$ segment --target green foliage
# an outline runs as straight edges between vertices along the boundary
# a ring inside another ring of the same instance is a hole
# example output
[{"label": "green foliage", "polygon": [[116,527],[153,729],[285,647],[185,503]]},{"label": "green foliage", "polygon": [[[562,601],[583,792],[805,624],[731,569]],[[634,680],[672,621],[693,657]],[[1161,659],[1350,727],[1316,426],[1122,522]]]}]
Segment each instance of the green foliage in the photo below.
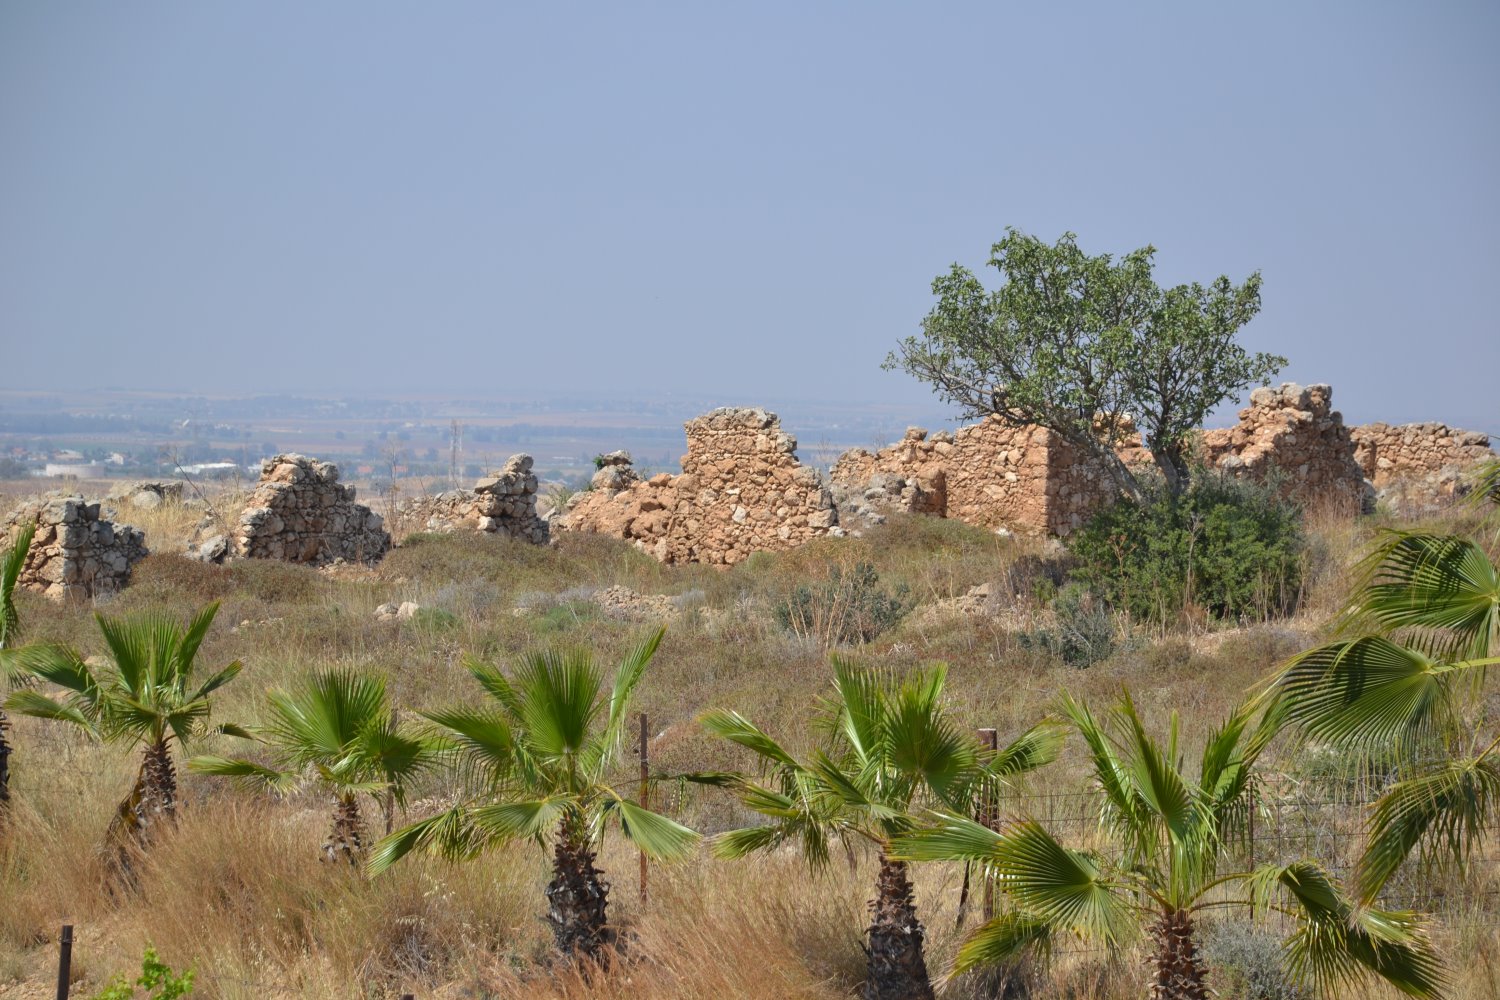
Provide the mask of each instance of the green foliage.
[{"label": "green foliage", "polygon": [[[1353,995],[1347,990],[1375,975],[1414,997],[1441,996],[1446,977],[1420,921],[1412,913],[1356,906],[1322,868],[1310,860],[1268,865],[1249,872],[1234,867],[1230,847],[1247,822],[1258,760],[1280,727],[1274,711],[1254,726],[1255,703],[1242,704],[1205,739],[1196,776],[1187,770],[1175,712],[1164,741],[1149,734],[1128,695],[1102,718],[1065,694],[1062,707],[1086,747],[1100,822],[1086,846],[1069,847],[1038,821],[1025,820],[995,832],[958,813],[941,813],[938,825],[896,835],[891,856],[913,861],[959,861],[982,864],[998,877],[1006,897],[1004,910],[962,944],[955,963],[958,971],[1048,951],[1059,937],[1070,936],[1111,948],[1170,918],[1229,907],[1292,917],[1294,925],[1284,947],[1290,973],[1322,995]],[[1241,887],[1225,898],[1214,894],[1227,884]],[[1172,945],[1156,931],[1158,948]]]},{"label": "green foliage", "polygon": [[651,857],[668,860],[684,857],[698,840],[698,834],[668,818],[643,808],[611,783],[621,756],[631,698],[665,633],[659,629],[629,652],[616,671],[613,684],[606,686],[604,674],[587,651],[545,651],[524,656],[509,676],[491,665],[470,661],[467,668],[488,698],[448,710],[423,713],[451,748],[465,796],[449,810],[396,831],[376,845],[368,866],[372,873],[382,872],[414,849],[456,858],[469,857],[498,844],[526,839],[543,845],[556,835],[577,838],[592,844],[602,840],[607,824],[616,823],[625,838]]},{"label": "green foliage", "polygon": [[763,784],[741,774],[694,774],[692,780],[731,788],[745,806],[770,820],[766,824],[733,831],[715,838],[713,850],[719,857],[738,857],[790,843],[799,845],[808,864],[815,867],[828,863],[831,841],[864,840],[886,848],[893,836],[915,827],[914,808],[939,805],[971,813],[979,803],[993,803],[1014,778],[1055,760],[1063,742],[1060,729],[1049,723],[1039,724],[1002,749],[990,752],[956,724],[946,707],[943,694],[947,671],[944,663],[908,672],[868,670],[834,655],[834,693],[824,701],[815,728],[823,744],[806,759],[798,759],[780,743],[735,711],[715,710],[701,719],[710,733],[753,751],[770,777]]},{"label": "green foliage", "polygon": [[994,413],[1011,422],[1047,426],[1100,462],[1128,495],[1137,492],[1134,477],[1114,455],[1131,415],[1174,492],[1186,484],[1186,438],[1215,406],[1253,384],[1263,384],[1287,362],[1284,357],[1248,353],[1233,340],[1238,330],[1259,312],[1261,279],[1258,271],[1237,287],[1224,275],[1204,286],[1196,282],[1163,289],[1153,280],[1154,247],[1146,246],[1115,261],[1108,255],[1088,256],[1078,248],[1074,234],[1066,232],[1053,246],[1009,227],[987,262],[1004,277],[1000,288],[989,292],[971,271],[957,264],[932,282],[937,304],[923,321],[921,336],[906,338],[884,363],[933,385],[941,398],[960,407],[967,417]]},{"label": "green foliage", "polygon": [[1204,934],[1203,957],[1218,973],[1214,980],[1215,988],[1224,1000],[1308,1000],[1309,994],[1290,979],[1286,972],[1283,942],[1274,934],[1247,921],[1231,920],[1210,925]]},{"label": "green foliage", "polygon": [[905,584],[898,584],[892,591],[881,587],[878,574],[871,563],[859,562],[851,568],[835,565],[830,568],[828,581],[817,585],[798,585],[788,596],[773,607],[774,618],[780,627],[800,637],[815,639],[824,647],[868,642],[894,626],[915,605]]},{"label": "green foliage", "polygon": [[177,975],[171,967],[162,962],[154,948],[147,946],[143,954],[141,975],[132,983],[122,974],[116,975],[105,988],[95,995],[91,1000],[132,1000],[136,995],[135,986],[144,987],[146,1000],[174,1000],[192,993],[195,973],[191,968]]},{"label": "green foliage", "polygon": [[108,650],[109,666],[95,669],[75,649],[59,646],[28,646],[17,652],[19,665],[38,677],[62,687],[67,696],[58,702],[33,689],[15,692],[5,707],[32,716],[71,723],[106,741],[152,746],[175,740],[182,745],[208,732],[211,694],[238,675],[243,664],[236,660],[199,683],[195,682],[196,656],[220,607],[214,602],[198,612],[185,628],[170,618],[155,614],[134,620],[114,619],[101,614],[94,616]]},{"label": "green foliage", "polygon": [[1067,537],[1068,548],[1079,561],[1072,574],[1112,607],[1126,611],[1136,620],[1164,626],[1198,609],[1217,619],[1263,619],[1292,612],[1300,592],[1305,544],[1299,509],[1279,496],[1273,485],[1236,480],[1217,473],[1201,473],[1184,494],[1176,496],[1159,484],[1148,484],[1140,500],[1125,498],[1096,514],[1083,528]]},{"label": "green foliage", "polygon": [[1054,627],[1021,632],[1017,637],[1023,647],[1046,650],[1071,666],[1086,668],[1107,658],[1115,649],[1116,630],[1112,613],[1081,583],[1068,583],[1051,602],[1056,619]]}]

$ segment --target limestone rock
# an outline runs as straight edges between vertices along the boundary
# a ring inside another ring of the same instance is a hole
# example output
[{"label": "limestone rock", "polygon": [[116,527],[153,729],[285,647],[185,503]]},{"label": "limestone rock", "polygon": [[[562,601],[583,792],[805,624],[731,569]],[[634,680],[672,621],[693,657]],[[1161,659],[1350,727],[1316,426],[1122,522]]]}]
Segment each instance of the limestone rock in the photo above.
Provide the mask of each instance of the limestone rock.
[{"label": "limestone rock", "polygon": [[[644,482],[637,477],[606,480],[603,486],[577,495],[555,522],[558,530],[602,534],[628,540],[663,562],[731,565],[758,551],[782,551],[834,532],[839,520],[832,498],[816,471],[796,460],[796,439],[781,430],[778,416],[763,409],[724,407],[685,423],[688,447],[680,475],[661,473]],[[628,456],[610,461],[600,472],[626,470]]]},{"label": "limestone rock", "polygon": [[530,455],[519,454],[509,458],[501,470],[479,479],[471,490],[452,490],[433,496],[412,498],[396,506],[397,518],[402,524],[413,525],[419,530],[447,533],[460,530],[470,530],[504,535],[540,545],[549,540],[549,523],[536,514],[538,482],[533,470],[533,460]]},{"label": "limestone rock", "polygon": [[37,529],[17,583],[55,599],[96,597],[116,592],[127,584],[133,564],[148,555],[143,532],[128,525],[119,525],[101,517],[100,504],[87,502],[80,496],[54,494],[22,504],[8,515],[0,534],[8,543],[22,526],[35,521]]}]

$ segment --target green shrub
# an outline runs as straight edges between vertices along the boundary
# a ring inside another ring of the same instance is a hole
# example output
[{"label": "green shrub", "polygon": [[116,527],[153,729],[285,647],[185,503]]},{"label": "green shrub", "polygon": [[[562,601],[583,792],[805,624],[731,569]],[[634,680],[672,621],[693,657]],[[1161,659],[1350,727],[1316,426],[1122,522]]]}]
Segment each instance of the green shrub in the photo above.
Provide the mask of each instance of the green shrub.
[{"label": "green shrub", "polygon": [[1095,599],[1088,589],[1078,582],[1066,584],[1058,593],[1052,604],[1056,619],[1054,627],[1022,632],[1017,637],[1023,648],[1046,650],[1069,665],[1081,668],[1090,666],[1108,657],[1115,649],[1116,628],[1112,615],[1102,602]]},{"label": "green shrub", "polygon": [[190,969],[178,975],[169,966],[162,962],[154,948],[147,946],[143,953],[141,974],[133,983],[123,974],[117,974],[92,1000],[132,1000],[136,995],[135,986],[144,987],[147,1000],[176,1000],[193,992],[194,971]]},{"label": "green shrub", "polygon": [[830,568],[828,582],[813,586],[799,585],[783,600],[774,604],[773,613],[778,626],[800,637],[816,641],[823,646],[868,642],[895,625],[914,605],[906,585],[900,584],[890,592],[880,586],[878,574],[870,563],[858,562],[851,568],[835,565]]},{"label": "green shrub", "polygon": [[1244,921],[1225,921],[1209,925],[1204,936],[1203,957],[1214,971],[1213,982],[1217,995],[1227,1000],[1304,1000],[1308,995],[1291,980],[1286,971],[1286,957],[1282,941],[1277,935]]},{"label": "green shrub", "polygon": [[1260,620],[1292,612],[1300,592],[1305,545],[1299,507],[1281,497],[1273,485],[1236,480],[1216,472],[1200,471],[1186,494],[1175,498],[1160,484],[1147,484],[1142,501],[1123,500],[1100,512],[1066,541],[1078,564],[1071,573],[1114,608],[1126,611],[1135,619],[1160,626],[1200,613],[1217,619]]}]

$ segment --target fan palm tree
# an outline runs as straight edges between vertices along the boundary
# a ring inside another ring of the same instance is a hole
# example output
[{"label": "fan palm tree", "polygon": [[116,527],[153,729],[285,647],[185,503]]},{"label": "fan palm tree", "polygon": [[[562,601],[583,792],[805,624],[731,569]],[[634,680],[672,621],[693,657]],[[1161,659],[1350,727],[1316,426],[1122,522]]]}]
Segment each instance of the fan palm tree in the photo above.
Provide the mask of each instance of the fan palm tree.
[{"label": "fan palm tree", "polygon": [[612,784],[609,777],[620,758],[628,708],[635,690],[665,631],[659,629],[627,655],[616,671],[612,687],[605,689],[603,674],[587,652],[544,651],[523,657],[510,678],[492,666],[471,662],[468,668],[492,701],[488,706],[423,713],[453,745],[469,796],[445,812],[402,828],[376,844],[366,868],[378,874],[414,849],[427,849],[451,857],[468,857],[494,845],[523,839],[552,847],[553,876],[546,889],[548,916],[558,949],[566,955],[601,960],[608,944],[607,883],[595,863],[608,823],[617,822],[623,836],[650,857],[669,861],[688,854],[699,835],[665,816],[648,810]]},{"label": "fan palm tree", "polygon": [[345,670],[317,672],[294,692],[274,690],[269,693],[271,723],[251,732],[271,745],[275,767],[244,759],[204,756],[192,758],[187,765],[195,772],[259,781],[276,790],[286,790],[309,774],[332,792],[334,807],[331,830],[322,847],[323,860],[362,864],[366,841],[359,800],[360,793],[371,794],[385,813],[386,833],[390,834],[394,806],[405,806],[407,783],[434,763],[439,748],[435,739],[400,731],[382,680]]},{"label": "fan palm tree", "polygon": [[[1463,859],[1495,824],[1500,799],[1500,738],[1480,747],[1485,722],[1472,716],[1489,667],[1500,662],[1500,569],[1478,542],[1461,536],[1390,531],[1364,560],[1353,596],[1339,623],[1341,638],[1298,655],[1278,674],[1268,691],[1291,721],[1313,738],[1365,754],[1404,758],[1395,780],[1379,798],[1369,818],[1367,846],[1357,874],[1361,899],[1372,900],[1414,850],[1427,859]],[[1497,465],[1476,497],[1493,497],[1500,478]]]},{"label": "fan palm tree", "polygon": [[1061,746],[1061,731],[1047,723],[1034,728],[1000,751],[987,750],[954,723],[943,706],[944,664],[902,675],[861,669],[841,657],[834,656],[834,695],[826,700],[816,726],[824,746],[802,761],[737,712],[711,710],[701,721],[711,733],[754,751],[770,773],[765,783],[737,774],[696,774],[692,779],[731,788],[745,805],[769,819],[769,823],[728,832],[713,840],[713,853],[731,859],[789,844],[799,845],[806,862],[816,869],[828,864],[831,841],[838,840],[851,855],[855,843],[872,844],[880,856],[875,897],[872,901],[864,996],[869,1000],[916,1000],[933,996],[907,862],[891,855],[892,838],[915,827],[912,809],[938,803],[968,813],[977,802],[994,802],[998,785],[1053,760]]},{"label": "fan palm tree", "polygon": [[[6,701],[6,708],[23,714],[74,724],[99,740],[143,747],[141,767],[132,789],[119,806],[109,829],[110,842],[121,849],[120,862],[128,864],[128,847],[148,847],[157,828],[174,821],[177,803],[177,783],[172,744],[184,745],[208,731],[211,694],[238,675],[242,665],[235,660],[200,683],[195,683],[196,658],[220,605],[214,602],[196,614],[185,628],[172,619],[157,615],[128,621],[95,614],[111,662],[107,669],[95,670],[73,649],[61,646],[28,646],[18,652],[17,661],[26,671],[63,689],[66,697],[57,701],[32,688],[17,691]],[[237,726],[219,726],[217,731],[245,735]]]},{"label": "fan palm tree", "polygon": [[1071,935],[1109,947],[1120,946],[1146,929],[1151,945],[1149,996],[1154,1000],[1206,1000],[1209,994],[1197,945],[1199,916],[1208,908],[1254,908],[1253,913],[1282,912],[1298,922],[1285,947],[1291,971],[1323,993],[1353,985],[1372,973],[1414,997],[1435,997],[1443,988],[1443,973],[1416,915],[1356,906],[1317,863],[1305,860],[1240,871],[1229,865],[1233,833],[1246,818],[1255,762],[1277,729],[1273,719],[1253,728],[1254,704],[1241,706],[1206,740],[1196,781],[1181,771],[1175,714],[1165,746],[1148,735],[1128,695],[1102,722],[1083,704],[1064,697],[1063,710],[1087,746],[1099,811],[1098,848],[1068,848],[1040,822],[1021,819],[996,832],[959,815],[942,815],[936,825],[898,838],[893,851],[902,859],[969,861],[987,866],[1003,889],[1007,907],[965,941],[956,958],[957,971],[1047,951],[1059,936]]},{"label": "fan palm tree", "polygon": [[[22,677],[23,673],[16,664],[14,645],[20,631],[19,615],[14,602],[14,593],[36,530],[35,521],[21,527],[13,542],[0,556],[0,679],[11,685]],[[7,738],[9,723],[4,711],[0,708],[0,805],[9,801],[9,760],[12,750]]]}]

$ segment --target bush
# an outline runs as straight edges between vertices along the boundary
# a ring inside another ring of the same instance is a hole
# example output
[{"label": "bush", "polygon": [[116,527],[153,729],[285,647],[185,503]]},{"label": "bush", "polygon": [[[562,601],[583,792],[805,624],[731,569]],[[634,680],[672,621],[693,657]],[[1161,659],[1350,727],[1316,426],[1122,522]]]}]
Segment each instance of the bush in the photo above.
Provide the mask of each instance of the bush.
[{"label": "bush", "polygon": [[1282,941],[1274,934],[1243,921],[1226,921],[1209,926],[1204,936],[1203,958],[1219,974],[1212,977],[1216,993],[1226,1000],[1304,1000],[1308,995],[1289,978],[1285,969],[1285,955]]},{"label": "bush", "polygon": [[1057,621],[1054,627],[1019,633],[1018,638],[1024,649],[1045,649],[1072,667],[1088,667],[1108,657],[1115,648],[1115,625],[1110,611],[1082,585],[1075,582],[1063,587],[1052,604]]},{"label": "bush", "polygon": [[1299,507],[1279,496],[1274,484],[1259,484],[1233,479],[1216,472],[1200,471],[1186,494],[1175,498],[1159,483],[1147,484],[1142,501],[1123,500],[1100,512],[1066,541],[1078,562],[1072,574],[1111,606],[1128,612],[1134,619],[1161,626],[1199,613],[1223,620],[1262,620],[1293,611],[1301,588],[1305,546]]},{"label": "bush", "polygon": [[145,996],[151,1000],[173,1000],[192,993],[195,974],[191,968],[178,976],[171,967],[160,961],[158,954],[148,945],[143,954],[141,976],[132,982],[123,974],[116,975],[110,982],[93,1000],[132,1000],[136,995],[134,986],[145,988]]},{"label": "bush", "polygon": [[773,613],[778,625],[801,638],[814,640],[824,647],[836,645],[868,642],[895,625],[913,606],[907,585],[900,584],[891,592],[879,586],[879,577],[871,563],[858,562],[850,569],[836,565],[830,568],[829,581],[816,586],[800,585],[785,599],[774,606]]}]

